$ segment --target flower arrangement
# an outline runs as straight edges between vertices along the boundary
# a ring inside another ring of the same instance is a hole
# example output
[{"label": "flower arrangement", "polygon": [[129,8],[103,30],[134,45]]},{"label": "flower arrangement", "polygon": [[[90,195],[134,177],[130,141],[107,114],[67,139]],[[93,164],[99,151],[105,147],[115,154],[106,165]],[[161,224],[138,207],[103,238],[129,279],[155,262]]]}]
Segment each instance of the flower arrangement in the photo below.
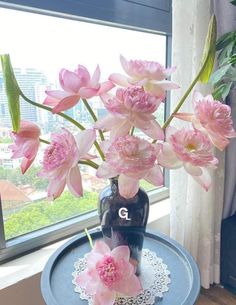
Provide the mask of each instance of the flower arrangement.
[{"label": "flower arrangement", "polygon": [[[136,194],[139,188],[139,180],[144,179],[155,186],[163,186],[163,168],[174,169],[182,167],[206,190],[211,186],[211,179],[208,169],[215,169],[218,162],[212,151],[213,145],[222,151],[229,143],[228,139],[236,136],[232,123],[230,107],[214,99],[212,95],[203,96],[198,91],[193,94],[193,113],[179,113],[179,109],[197,81],[205,78],[209,79],[209,72],[212,68],[214,55],[214,40],[215,32],[214,27],[215,21],[213,17],[209,27],[204,60],[200,71],[173,112],[161,128],[156,119],[155,113],[160,105],[165,102],[166,91],[179,88],[178,84],[166,79],[175,71],[175,67],[166,68],[157,62],[138,60],[128,60],[121,56],[120,61],[126,75],[113,73],[106,82],[100,83],[100,69],[98,65],[92,77],[84,66],[79,65],[74,72],[62,68],[59,74],[59,79],[62,90],[56,90],[46,91],[47,96],[42,105],[28,99],[20,89],[15,79],[9,56],[5,55],[1,56],[5,83],[14,130],[11,135],[14,142],[10,147],[13,153],[12,158],[22,158],[21,169],[24,174],[36,158],[40,142],[48,143],[42,162],[42,170],[38,173],[49,180],[48,191],[48,198],[54,199],[60,196],[66,185],[74,195],[79,197],[83,195],[82,179],[79,167],[80,164],[91,166],[96,169],[97,177],[106,179],[118,176],[118,185],[120,194],[125,198],[131,198]],[[75,136],[64,128],[60,134],[52,133],[50,142],[40,138],[40,129],[34,122],[20,121],[19,100],[20,95],[29,103],[63,117],[82,130]],[[83,102],[95,122],[91,129],[87,129],[78,122],[62,112],[73,107],[79,102]],[[94,96],[100,96],[108,113],[103,119],[98,119],[87,101]],[[192,128],[177,130],[169,126],[173,117],[193,123]],[[95,144],[98,155],[89,154],[90,149]],[[143,137],[134,135],[135,130],[141,130]]]},{"label": "flower arrangement", "polygon": [[[197,81],[208,82],[214,62],[215,32],[215,17],[210,22],[203,59],[199,72],[174,110],[161,127],[157,120],[155,114],[161,104],[165,102],[167,90],[179,89],[179,85],[167,79],[175,71],[175,67],[166,68],[157,62],[138,60],[128,60],[121,55],[120,60],[125,75],[113,73],[106,82],[100,83],[100,69],[98,65],[92,76],[84,66],[80,65],[73,72],[63,68],[59,74],[60,90],[45,91],[47,96],[42,104],[32,101],[26,97],[17,84],[8,54],[1,56],[5,84],[13,128],[11,135],[14,142],[10,147],[12,151],[12,158],[22,158],[21,168],[23,175],[35,160],[41,142],[47,144],[42,161],[42,168],[38,175],[48,179],[48,198],[53,200],[59,197],[67,185],[70,192],[78,197],[83,196],[82,176],[80,170],[80,165],[86,165],[96,169],[96,176],[103,179],[117,178],[120,195],[127,199],[134,197],[138,191],[140,179],[144,179],[148,182],[158,187],[163,185],[163,168],[176,169],[183,167],[206,191],[210,188],[211,180],[209,170],[217,167],[218,161],[213,152],[213,146],[223,151],[229,143],[229,139],[236,136],[232,120],[230,107],[217,100],[211,95],[204,96],[199,92],[195,91],[193,95],[193,113],[180,113],[179,109],[188,97]],[[95,304],[114,304],[116,293],[135,295],[140,291],[141,285],[135,274],[135,268],[129,262],[129,248],[125,246],[120,246],[112,250],[101,241],[96,243],[90,254],[87,255],[88,269],[78,277],[78,282],[93,295]],[[75,136],[68,129],[62,129],[61,133],[52,133],[50,142],[41,138],[41,130],[35,123],[26,121],[20,120],[19,99],[20,95],[28,103],[65,118],[80,130]],[[63,112],[83,102],[94,122],[93,126],[88,129]],[[99,120],[90,105],[88,100],[96,95],[100,97],[108,114]],[[169,125],[174,117],[191,123],[191,128],[175,129]],[[91,154],[90,149],[94,146],[98,154]]]}]

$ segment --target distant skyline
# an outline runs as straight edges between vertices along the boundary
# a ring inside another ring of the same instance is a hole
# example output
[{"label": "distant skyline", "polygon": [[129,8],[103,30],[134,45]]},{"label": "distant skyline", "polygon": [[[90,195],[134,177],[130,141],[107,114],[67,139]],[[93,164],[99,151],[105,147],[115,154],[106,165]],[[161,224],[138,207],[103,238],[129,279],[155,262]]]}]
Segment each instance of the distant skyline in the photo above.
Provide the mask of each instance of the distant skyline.
[{"label": "distant skyline", "polygon": [[0,9],[0,26],[1,30],[0,49],[0,54],[9,53],[11,57],[13,68],[35,68],[41,71],[47,75],[49,81],[54,82],[58,77],[58,73],[61,68],[74,70],[79,63],[86,66],[91,74],[95,69],[97,64],[99,64],[102,72],[102,79],[105,80],[112,72],[122,72],[119,60],[120,53],[128,59],[138,59],[159,61],[160,63],[165,64],[165,37],[160,35],[129,30],[84,22],[36,14],[1,8]]}]

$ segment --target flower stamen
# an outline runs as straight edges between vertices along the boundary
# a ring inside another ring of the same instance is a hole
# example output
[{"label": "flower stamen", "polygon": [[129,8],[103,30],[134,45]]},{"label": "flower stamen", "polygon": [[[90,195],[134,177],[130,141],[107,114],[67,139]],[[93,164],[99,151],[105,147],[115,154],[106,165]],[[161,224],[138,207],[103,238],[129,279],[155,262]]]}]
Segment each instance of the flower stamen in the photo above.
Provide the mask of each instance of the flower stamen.
[{"label": "flower stamen", "polygon": [[115,282],[119,281],[120,277],[117,266],[114,260],[111,256],[106,256],[104,259],[97,264],[96,268],[100,278],[104,284],[108,287],[111,287]]}]

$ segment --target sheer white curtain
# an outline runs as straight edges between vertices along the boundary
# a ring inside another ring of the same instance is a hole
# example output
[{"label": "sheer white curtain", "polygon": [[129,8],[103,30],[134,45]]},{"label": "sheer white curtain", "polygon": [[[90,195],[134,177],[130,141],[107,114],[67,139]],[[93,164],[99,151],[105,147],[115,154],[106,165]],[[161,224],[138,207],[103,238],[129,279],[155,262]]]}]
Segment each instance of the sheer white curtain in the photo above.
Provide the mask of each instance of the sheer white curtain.
[{"label": "sheer white curtain", "polygon": [[[184,170],[172,170],[170,174],[171,226],[171,237],[180,242],[185,248],[189,250],[197,262],[201,275],[201,283],[204,288],[208,288],[211,283],[219,283],[220,257],[220,227],[222,215],[223,197],[224,163],[223,153],[217,153],[220,165],[217,171],[212,172],[212,187],[208,192],[204,191]],[[177,65],[177,70],[172,78],[175,81],[181,86],[180,90],[172,91],[172,109],[174,107],[196,74],[199,66],[209,21],[212,13],[211,0],[173,0],[173,55],[172,59],[173,65]],[[191,96],[180,110],[184,112],[192,112]],[[196,87],[203,94],[209,93],[211,89],[205,85]],[[182,127],[186,124],[174,118],[172,125],[178,127]]]}]

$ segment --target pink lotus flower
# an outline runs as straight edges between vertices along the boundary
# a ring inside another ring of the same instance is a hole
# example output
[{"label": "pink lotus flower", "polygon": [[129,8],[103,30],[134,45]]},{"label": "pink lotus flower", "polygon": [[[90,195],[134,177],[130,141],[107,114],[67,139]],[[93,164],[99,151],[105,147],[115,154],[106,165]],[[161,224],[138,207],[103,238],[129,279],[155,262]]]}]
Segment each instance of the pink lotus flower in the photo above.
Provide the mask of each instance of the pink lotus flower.
[{"label": "pink lotus flower", "polygon": [[124,89],[117,89],[115,97],[105,94],[101,96],[103,99],[105,106],[110,113],[102,119],[96,122],[95,128],[107,130],[111,130],[111,139],[128,134],[130,130],[133,126],[138,128],[144,132],[147,135],[154,139],[164,140],[164,135],[163,131],[158,123],[156,122],[155,117],[152,113],[156,111],[161,102],[161,100],[150,94],[145,92],[143,88],[135,87],[130,88]]},{"label": "pink lotus flower", "polygon": [[175,71],[174,67],[165,69],[162,65],[157,62],[138,60],[132,60],[128,61],[122,56],[120,56],[120,61],[123,68],[126,73],[127,73],[128,77],[117,73],[113,74],[109,77],[109,80],[116,84],[126,87],[132,85],[139,86],[143,86],[146,91],[151,93],[159,98],[164,99],[166,90],[176,89],[180,87],[171,81],[165,80],[169,75]]},{"label": "pink lotus flower", "polygon": [[21,170],[23,175],[33,162],[37,154],[40,142],[39,138],[40,134],[40,130],[38,126],[35,124],[31,122],[21,120],[20,124],[20,128],[19,132],[13,132],[12,131],[11,136],[15,143],[9,146],[13,153],[12,158],[19,158],[23,157],[23,158],[21,165]]},{"label": "pink lotus flower", "polygon": [[89,151],[92,145],[95,140],[96,135],[95,130],[85,130],[80,132],[75,138],[68,130],[64,129],[61,134],[52,134],[52,140],[50,144],[44,152],[43,167],[42,171],[38,175],[49,179],[48,192],[48,198],[55,199],[60,196],[64,189],[66,184],[71,192],[73,194],[78,197],[82,196],[83,192],[81,176],[80,170],[78,164],[78,160],[90,159],[91,157],[87,152]]},{"label": "pink lotus flower", "polygon": [[117,293],[128,296],[135,296],[141,292],[142,290],[141,284],[138,278],[135,274],[135,270],[133,266],[129,261],[130,257],[130,252],[128,246],[119,246],[111,251],[107,245],[103,241],[99,240],[95,242],[94,247],[90,253],[88,253],[86,257],[87,261],[87,269],[78,275],[76,282],[83,288],[84,288],[87,294],[93,296],[93,305],[110,305],[114,304]]},{"label": "pink lotus flower", "polygon": [[220,150],[224,150],[229,143],[228,138],[236,137],[236,133],[233,127],[233,124],[231,116],[231,108],[227,105],[223,104],[218,101],[213,99],[212,95],[208,95],[204,97],[198,92],[195,92],[193,99],[194,114],[188,113],[179,113],[174,116],[183,120],[192,122],[194,127],[199,130],[208,135],[213,144]]},{"label": "pink lotus flower", "polygon": [[85,99],[102,94],[110,90],[114,85],[112,82],[108,81],[101,84],[99,83],[100,75],[100,69],[98,65],[92,77],[90,75],[87,69],[83,65],[78,65],[78,68],[73,72],[63,69],[60,72],[59,77],[60,85],[64,91],[57,90],[45,91],[48,96],[43,103],[53,107],[52,113],[57,113],[71,108],[76,105],[81,98],[85,98]]},{"label": "pink lotus flower", "polygon": [[206,190],[208,190],[211,184],[211,178],[207,168],[215,169],[218,162],[217,157],[216,159],[212,153],[212,147],[211,143],[206,135],[197,130],[188,130],[182,129],[177,131],[173,128],[167,128],[167,142],[164,143],[162,151],[159,157],[159,163],[163,166],[167,168],[174,169],[179,167],[184,166],[185,170]]},{"label": "pink lotus flower", "polygon": [[140,179],[144,179],[156,186],[159,186],[163,185],[163,176],[160,168],[156,162],[160,149],[158,145],[154,145],[143,139],[134,136],[126,135],[126,136],[117,138],[112,142],[106,144],[107,150],[105,153],[106,161],[101,164],[97,171],[97,178],[111,178],[119,175],[118,184],[120,195],[126,198],[132,198],[138,192]]}]

